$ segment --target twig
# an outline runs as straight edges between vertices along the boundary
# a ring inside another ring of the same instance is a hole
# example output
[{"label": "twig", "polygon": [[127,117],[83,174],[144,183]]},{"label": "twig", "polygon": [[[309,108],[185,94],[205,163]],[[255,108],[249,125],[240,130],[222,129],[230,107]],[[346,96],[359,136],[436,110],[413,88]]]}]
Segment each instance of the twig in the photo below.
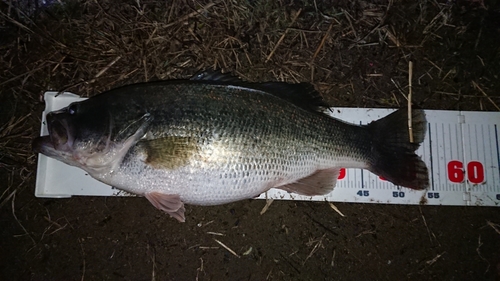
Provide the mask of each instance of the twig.
[{"label": "twig", "polygon": [[55,230],[48,234],[49,235],[51,235],[59,231],[64,229],[67,225],[66,223],[64,226],[62,226],[56,222],[51,220],[49,214],[49,217],[45,216],[43,218],[50,223],[51,223],[51,225],[47,227],[43,234],[42,235],[42,239],[47,230],[49,230],[52,225],[55,225],[57,228]]},{"label": "twig", "polygon": [[36,243],[35,241],[27,231],[25,228],[18,219],[15,213],[15,206],[14,208],[15,196],[16,195],[15,190],[12,196],[12,199],[11,204],[13,217],[14,217],[17,223],[18,223],[25,233],[31,240],[34,246],[36,245]]},{"label": "twig", "polygon": [[197,268],[197,270],[196,279],[194,280],[198,281],[200,271],[201,272],[203,272],[204,268],[204,266],[203,268],[204,263],[202,258],[200,258],[201,264],[199,268]]},{"label": "twig", "polygon": [[440,77],[442,72],[443,72],[442,68],[441,68],[433,62],[427,58],[423,58],[433,66],[439,70],[438,78],[439,77]]},{"label": "twig", "polygon": [[352,23],[350,14],[347,11],[343,9],[341,9],[342,13],[344,14],[347,19],[352,30],[355,37],[356,41],[359,41],[358,38],[356,31]]},{"label": "twig", "polygon": [[94,78],[98,78],[99,77],[105,72],[112,66],[121,59],[121,56],[118,56],[105,67],[94,76]]},{"label": "twig", "polygon": [[3,15],[5,17],[14,24],[27,31],[30,33],[34,34],[35,32],[29,28],[22,24],[17,21],[1,11],[0,10],[0,15]]},{"label": "twig", "polygon": [[250,246],[249,249],[242,254],[244,256],[248,255],[252,252],[253,248],[253,247]]},{"label": "twig", "polygon": [[225,234],[216,232],[209,232],[211,231],[207,232],[207,234],[212,235],[221,236],[225,236]]},{"label": "twig", "polygon": [[472,81],[473,86],[479,90],[492,104],[496,107],[496,109],[500,111],[500,107],[483,91],[475,81]]},{"label": "twig", "polygon": [[434,234],[433,232],[431,237],[431,232],[426,222],[426,220],[424,216],[420,207],[419,206],[419,210],[421,214],[422,219],[427,230],[430,241],[432,244],[432,236],[434,236],[434,238],[438,243],[440,245],[439,241],[437,239]]},{"label": "twig", "polygon": [[358,238],[364,235],[370,234],[374,234],[377,232],[374,230],[366,230],[362,232],[355,236],[355,238]]},{"label": "twig", "polygon": [[409,84],[408,103],[408,119],[409,139],[412,144],[414,141],[413,135],[412,120],[412,82],[413,66],[413,62],[411,61],[409,61]]},{"label": "twig", "polygon": [[345,216],[333,203],[329,202],[330,207],[340,215],[343,217],[345,217]]},{"label": "twig", "polygon": [[148,72],[147,67],[146,60],[144,57],[142,61],[143,63],[145,80],[147,83],[148,79]]},{"label": "twig", "polygon": [[149,247],[151,246],[148,244],[147,245],[148,252],[150,252],[152,248],[152,257],[151,257],[153,265],[152,270],[151,280],[154,281],[156,280],[156,251],[154,247]]},{"label": "twig", "polygon": [[182,22],[194,16],[201,14],[201,12],[210,8],[214,6],[217,3],[212,2],[197,10],[187,15],[182,17],[176,21],[172,23],[165,25],[165,28],[167,28]]},{"label": "twig", "polygon": [[266,203],[262,210],[261,209],[260,215],[263,215],[268,209],[274,200],[273,198],[267,198],[267,191],[266,194]]},{"label": "twig", "polygon": [[[15,189],[11,194],[4,199],[0,204],[0,208],[2,208],[10,199],[11,198],[15,195],[16,191]],[[2,196],[3,198],[3,193]]]},{"label": "twig", "polygon": [[490,222],[492,221],[487,221],[487,224],[492,227],[495,231],[496,232],[499,234],[500,234],[500,225]]},{"label": "twig", "polygon": [[488,272],[489,268],[490,268],[490,264],[488,260],[483,257],[480,252],[480,247],[484,244],[481,241],[481,237],[479,234],[478,241],[478,248],[477,246],[476,251],[479,257],[488,264],[487,268],[485,272],[485,273]]},{"label": "twig", "polygon": [[83,258],[82,271],[81,281],[84,281],[85,274],[86,270],[85,253],[82,242],[83,241],[79,238],[77,239],[81,247],[82,257]]},{"label": "twig", "polygon": [[333,252],[331,264],[332,267],[334,267],[335,263],[336,250],[334,248]]},{"label": "twig", "polygon": [[396,46],[396,47],[400,47],[400,42],[398,38],[385,26],[379,28],[386,33],[389,38]]},{"label": "twig", "polygon": [[437,256],[431,260],[430,260],[426,262],[429,266],[433,264],[445,253],[446,253],[446,251],[440,254],[437,254]]},{"label": "twig", "polygon": [[391,93],[395,102],[396,103],[399,108],[400,106],[400,104],[396,96],[392,90]]},{"label": "twig", "polygon": [[42,63],[42,65],[32,69],[32,70],[29,71],[16,76],[12,78],[2,82],[1,84],[0,82],[0,86],[2,86],[8,83],[16,80],[22,78],[22,77],[27,75],[30,76],[37,71],[42,69],[46,67],[47,65],[44,63]]},{"label": "twig", "polygon": [[237,257],[240,258],[240,256],[234,251],[230,248],[218,240],[216,239],[213,240],[216,242],[232,254]]},{"label": "twig", "polygon": [[426,222],[426,220],[421,210],[420,208],[420,210],[421,216],[423,221],[428,233],[430,241],[432,242],[432,238],[430,232],[430,231]]},{"label": "twig", "polygon": [[392,78],[390,78],[391,81],[395,86],[401,94],[406,99],[408,99],[406,95],[404,93],[400,85]]},{"label": "twig", "polygon": [[474,49],[475,50],[477,50],[477,47],[479,43],[482,32],[483,27],[481,25],[477,38],[475,42]]},{"label": "twig", "polygon": [[329,35],[332,28],[334,24],[334,22],[332,22],[329,27],[322,39],[312,58],[310,63],[313,64],[314,61],[317,56],[323,47],[324,44]]},{"label": "twig", "polygon": [[199,246],[199,249],[206,250],[215,250],[220,248],[218,247],[203,246],[202,246]]},{"label": "twig", "polygon": [[[322,241],[326,235],[326,233],[318,240],[317,241],[317,242],[314,247],[311,251],[310,253],[303,262],[302,265],[304,265],[309,258],[316,252],[319,247],[320,246],[322,245]],[[314,242],[313,240],[312,242]]]},{"label": "twig", "polygon": [[[283,40],[289,29],[287,28],[282,35],[276,44],[271,52],[266,59],[265,62],[268,62],[274,54],[276,50],[279,46]],[[293,18],[291,23],[290,26],[293,25],[300,14],[302,10],[303,9],[299,9],[298,11]]]}]

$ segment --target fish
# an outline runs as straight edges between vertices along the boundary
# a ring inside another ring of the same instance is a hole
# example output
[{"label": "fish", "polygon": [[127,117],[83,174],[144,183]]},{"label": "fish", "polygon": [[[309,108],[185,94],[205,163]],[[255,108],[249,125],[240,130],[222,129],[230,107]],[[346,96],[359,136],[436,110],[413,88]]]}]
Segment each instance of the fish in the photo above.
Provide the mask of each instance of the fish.
[{"label": "fish", "polygon": [[249,82],[221,71],[207,70],[194,75],[191,79],[180,79],[132,84],[109,90],[45,115],[49,135],[34,138],[33,151],[82,169],[97,180],[125,191],[145,197],[152,205],[181,222],[185,221],[185,204],[198,205],[218,205],[256,197],[272,188],[309,196],[329,194],[334,188],[341,168],[357,168],[366,169],[401,187],[419,190],[429,187],[427,166],[415,152],[425,137],[427,125],[424,110],[416,109],[411,110],[413,142],[410,142],[407,109],[401,109],[366,125],[351,124],[327,115],[328,105],[310,83],[263,82]]}]

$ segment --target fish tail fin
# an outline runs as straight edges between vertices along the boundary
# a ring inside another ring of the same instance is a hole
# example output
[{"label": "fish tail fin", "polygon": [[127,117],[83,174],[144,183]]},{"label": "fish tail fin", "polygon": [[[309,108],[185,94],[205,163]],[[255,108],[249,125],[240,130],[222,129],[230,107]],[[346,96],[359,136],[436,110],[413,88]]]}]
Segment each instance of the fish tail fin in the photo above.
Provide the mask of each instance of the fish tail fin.
[{"label": "fish tail fin", "polygon": [[428,171],[426,165],[415,152],[419,147],[425,137],[427,126],[424,110],[416,109],[412,110],[412,126],[413,142],[410,142],[410,137],[408,125],[408,115],[406,109],[400,109],[381,119],[375,121],[367,125],[368,130],[370,131],[374,140],[373,145],[372,156],[369,162],[369,170],[374,173],[397,185],[419,190],[429,187],[429,180]]}]

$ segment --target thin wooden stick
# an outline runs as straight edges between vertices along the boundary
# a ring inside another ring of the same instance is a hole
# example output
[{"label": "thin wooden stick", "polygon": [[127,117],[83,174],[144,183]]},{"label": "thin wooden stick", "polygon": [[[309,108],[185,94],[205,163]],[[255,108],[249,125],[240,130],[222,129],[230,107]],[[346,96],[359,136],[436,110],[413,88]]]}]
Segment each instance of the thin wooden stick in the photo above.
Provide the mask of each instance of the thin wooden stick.
[{"label": "thin wooden stick", "polygon": [[312,64],[319,53],[324,45],[325,42],[329,35],[332,28],[334,24],[333,22],[332,22],[329,27],[322,39],[312,58],[310,63]]},{"label": "thin wooden stick", "polygon": [[[266,59],[265,62],[268,62],[271,58],[283,40],[285,36],[289,29],[290,28],[287,28],[282,35],[276,44],[271,52]],[[302,10],[303,9],[299,9],[299,10],[295,15],[291,22],[290,26],[293,25],[300,14]]]},{"label": "thin wooden stick", "polygon": [[216,239],[212,239],[216,242],[232,254],[237,257],[240,258],[240,256],[234,251],[230,248],[218,240]]},{"label": "thin wooden stick", "polygon": [[334,204],[329,202],[330,207],[340,215],[343,217],[345,217],[345,216]]},{"label": "thin wooden stick", "polygon": [[408,103],[408,121],[409,139],[412,144],[414,142],[412,126],[412,101],[411,103],[412,97],[412,77],[413,67],[413,63],[411,60],[409,63],[409,86]]},{"label": "thin wooden stick", "polygon": [[121,59],[121,56],[118,56],[105,67],[94,76],[94,78],[98,78],[99,77],[105,72],[118,61]]},{"label": "thin wooden stick", "polygon": [[496,109],[500,111],[500,107],[485,93],[475,81],[472,81],[473,86],[479,90],[493,105],[494,107],[495,105]]},{"label": "thin wooden stick", "polygon": [[[263,215],[268,209],[273,202],[275,200],[272,198],[266,198],[266,203],[262,210],[261,209],[260,215]],[[267,191],[266,194],[267,196]]]},{"label": "thin wooden stick", "polygon": [[167,28],[171,26],[175,25],[184,21],[190,18],[200,14],[204,11],[207,10],[213,6],[217,4],[213,2],[212,2],[197,10],[187,15],[182,17],[176,21],[165,25],[164,27]]}]

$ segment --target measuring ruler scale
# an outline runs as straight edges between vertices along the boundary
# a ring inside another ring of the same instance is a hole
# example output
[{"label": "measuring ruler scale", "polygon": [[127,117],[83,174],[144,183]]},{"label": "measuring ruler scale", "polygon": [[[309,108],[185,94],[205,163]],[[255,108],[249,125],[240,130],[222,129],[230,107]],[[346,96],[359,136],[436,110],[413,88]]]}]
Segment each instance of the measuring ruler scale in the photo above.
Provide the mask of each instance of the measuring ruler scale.
[{"label": "measuring ruler scale", "polygon": [[[500,206],[500,151],[499,146],[500,112],[476,112],[425,110],[428,123],[426,138],[416,153],[421,156],[429,169],[430,186],[427,190],[417,191],[399,187],[363,169],[342,169],[335,188],[331,193],[323,196],[303,196],[276,189],[272,189],[257,198],[268,198],[290,200],[379,203],[404,204],[457,205]],[[39,154],[35,196],[40,197],[62,198],[77,195],[86,196],[127,196],[128,194],[97,181],[78,168],[69,166],[63,163]],[[333,108],[328,114],[344,121],[356,124],[366,124],[383,117],[394,111],[390,109]],[[56,97],[57,92],[45,92],[46,107],[42,119],[41,135],[48,135],[44,117],[48,112],[62,108],[75,101],[85,100],[71,93],[63,93]]]}]

